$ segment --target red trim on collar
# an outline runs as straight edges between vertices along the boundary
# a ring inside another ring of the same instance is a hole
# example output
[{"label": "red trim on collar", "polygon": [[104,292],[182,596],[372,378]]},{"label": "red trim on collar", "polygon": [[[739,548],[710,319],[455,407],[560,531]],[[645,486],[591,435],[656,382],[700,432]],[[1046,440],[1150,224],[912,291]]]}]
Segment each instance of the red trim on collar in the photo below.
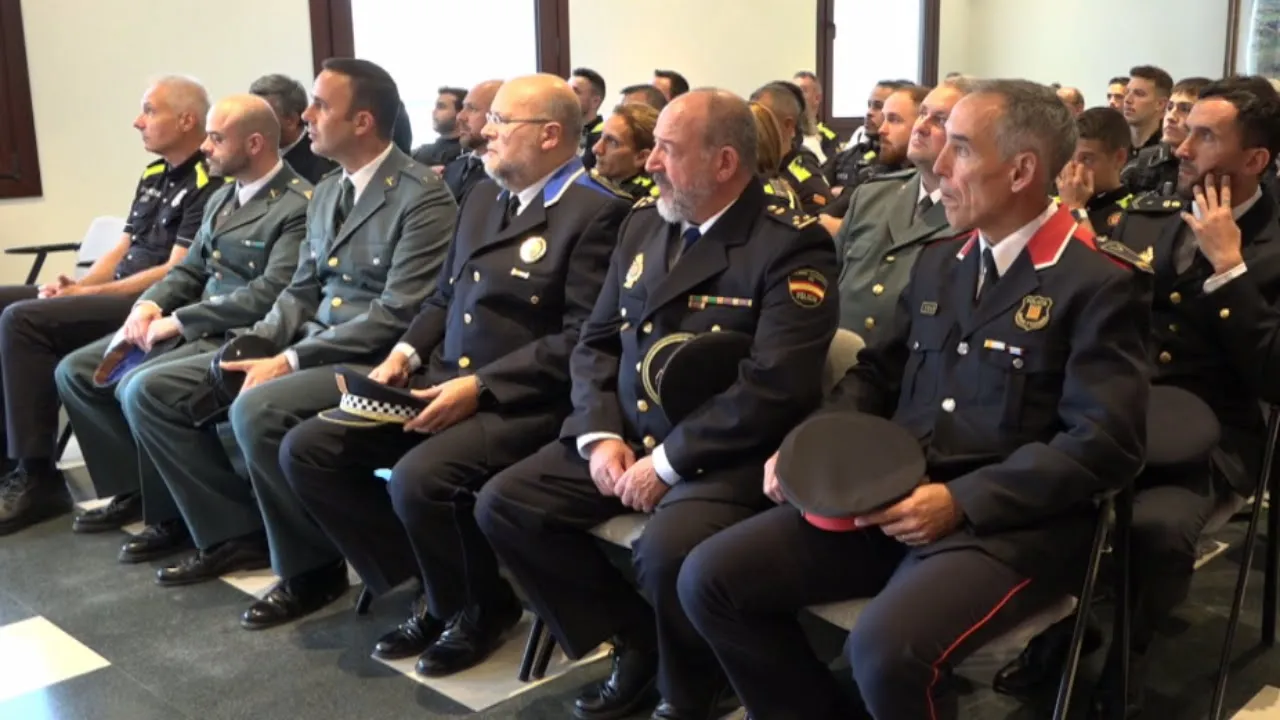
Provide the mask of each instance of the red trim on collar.
[{"label": "red trim on collar", "polygon": [[975,230],[971,230],[952,239],[957,239],[968,238],[956,256],[957,260],[963,260],[971,250],[978,242],[978,232]]},{"label": "red trim on collar", "polygon": [[[1079,226],[1069,210],[1060,205],[1058,210],[1048,218],[1027,243],[1025,248],[1035,269],[1039,270],[1056,264],[1072,238],[1083,242],[1091,249],[1096,249],[1094,234]],[[957,260],[963,260],[978,243],[978,231],[970,231],[966,242],[957,254]]]}]

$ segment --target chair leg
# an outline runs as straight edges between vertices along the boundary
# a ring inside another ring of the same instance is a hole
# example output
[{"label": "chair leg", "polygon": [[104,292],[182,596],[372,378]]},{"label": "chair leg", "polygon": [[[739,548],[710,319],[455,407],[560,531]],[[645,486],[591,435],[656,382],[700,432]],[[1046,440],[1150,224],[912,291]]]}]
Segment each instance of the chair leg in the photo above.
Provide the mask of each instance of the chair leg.
[{"label": "chair leg", "polygon": [[530,629],[519,668],[517,678],[522,682],[528,682],[532,671],[545,629],[543,621],[535,616],[534,621]]},{"label": "chair leg", "polygon": [[1111,642],[1113,646],[1118,645],[1118,677],[1115,686],[1119,695],[1124,701],[1112,705],[1114,720],[1124,720],[1127,714],[1127,700],[1130,688],[1131,617],[1132,609],[1130,594],[1131,562],[1131,535],[1134,488],[1128,487],[1120,493],[1115,505],[1115,525],[1112,538],[1113,554],[1115,561],[1114,593],[1115,597],[1115,614]]},{"label": "chair leg", "polygon": [[355,615],[360,616],[367,615],[370,606],[373,600],[373,592],[366,586],[362,588],[355,605]]},{"label": "chair leg", "polygon": [[1098,572],[1110,527],[1114,521],[1114,500],[1108,500],[1100,511],[1088,565],[1080,598],[1068,654],[1064,667],[1053,714],[1054,720],[1067,720],[1089,616],[1089,609],[1092,604]]},{"label": "chair leg", "polygon": [[36,285],[41,271],[48,255],[47,251],[41,251],[36,254],[24,284],[29,285]]},{"label": "chair leg", "polygon": [[59,435],[56,448],[55,457],[56,462],[61,460],[71,439],[73,431],[69,421],[62,429]]},{"label": "chair leg", "polygon": [[1272,473],[1270,487],[1266,550],[1266,565],[1264,573],[1264,599],[1262,623],[1262,644],[1268,648],[1275,646],[1276,636],[1277,604],[1277,583],[1280,572],[1280,490],[1280,474]]},{"label": "chair leg", "polygon": [[551,659],[552,653],[556,646],[556,642],[554,636],[549,632],[545,632],[541,642],[539,644],[532,670],[532,678],[540,680],[544,678]]}]

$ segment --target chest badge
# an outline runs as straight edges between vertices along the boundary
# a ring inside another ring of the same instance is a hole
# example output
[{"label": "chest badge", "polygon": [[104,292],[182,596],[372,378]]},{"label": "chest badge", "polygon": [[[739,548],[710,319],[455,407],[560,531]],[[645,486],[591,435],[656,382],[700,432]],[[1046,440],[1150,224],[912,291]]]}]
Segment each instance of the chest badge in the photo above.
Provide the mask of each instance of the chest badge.
[{"label": "chest badge", "polygon": [[533,236],[526,239],[521,245],[519,251],[520,260],[528,265],[537,262],[545,255],[547,248],[547,243],[544,238],[537,236]]},{"label": "chest badge", "polygon": [[1141,260],[1150,265],[1154,262],[1154,250],[1152,246],[1148,246],[1140,255]]},{"label": "chest badge", "polygon": [[1050,318],[1050,310],[1053,304],[1053,300],[1043,296],[1029,295],[1023,298],[1022,303],[1014,318],[1015,325],[1025,331],[1034,331],[1042,329],[1047,326]]},{"label": "chest badge", "polygon": [[1122,217],[1122,212],[1114,212],[1108,217],[1107,222],[1108,227],[1112,228],[1116,227],[1119,223]]},{"label": "chest badge", "polygon": [[633,260],[625,276],[623,288],[627,289],[631,289],[640,278],[643,273],[643,253],[638,253]]}]

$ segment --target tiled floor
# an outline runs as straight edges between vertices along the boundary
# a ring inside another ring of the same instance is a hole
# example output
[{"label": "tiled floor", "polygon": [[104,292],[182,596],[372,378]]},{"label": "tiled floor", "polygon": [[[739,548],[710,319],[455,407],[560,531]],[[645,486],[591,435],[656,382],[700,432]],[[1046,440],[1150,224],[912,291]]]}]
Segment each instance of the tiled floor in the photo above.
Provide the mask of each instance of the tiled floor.
[{"label": "tiled floor", "polygon": [[[400,621],[412,597],[405,591],[376,601],[369,615],[360,619],[351,612],[355,591],[324,611],[285,628],[253,633],[239,629],[237,615],[274,580],[267,573],[247,574],[213,583],[177,589],[163,589],[151,582],[155,565],[120,565],[114,560],[122,535],[74,536],[68,531],[69,518],[61,518],[0,540],[0,720],[229,720],[471,718],[535,720],[567,717],[577,690],[607,673],[607,664],[598,660],[572,664],[557,656],[546,681],[524,685],[514,679],[524,640],[524,624],[487,664],[447,681],[419,679],[412,674],[412,661],[385,665],[367,654],[377,636]],[[1162,637],[1149,677],[1148,717],[1197,720],[1205,716],[1237,565],[1242,526],[1233,523],[1219,535],[1230,547],[1198,572],[1192,599]],[[1237,720],[1280,720],[1280,650],[1255,652],[1261,578],[1255,577],[1235,651],[1246,658],[1233,670],[1228,703]],[[963,717],[984,720],[1045,718],[1044,708],[1025,707],[978,686],[964,696]],[[1100,658],[1090,657],[1081,682],[1087,686]],[[836,647],[839,638],[821,638]]]}]

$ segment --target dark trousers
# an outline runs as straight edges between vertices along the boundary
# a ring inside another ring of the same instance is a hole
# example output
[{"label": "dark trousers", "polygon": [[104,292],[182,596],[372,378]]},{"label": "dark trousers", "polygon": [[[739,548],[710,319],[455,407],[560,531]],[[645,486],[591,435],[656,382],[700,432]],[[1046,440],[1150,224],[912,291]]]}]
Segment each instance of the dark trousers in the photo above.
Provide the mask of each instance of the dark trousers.
[{"label": "dark trousers", "polygon": [[1011,568],[978,550],[962,549],[919,558],[878,530],[838,533],[815,529],[791,506],[779,506],[728,529],[700,545],[685,562],[679,578],[679,594],[687,614],[714,651],[736,691],[753,717],[762,720],[833,720],[851,717],[850,709],[829,669],[814,655],[796,616],[807,605],[873,596],[849,636],[844,650],[868,712],[878,720],[957,717],[956,697],[945,681],[951,669],[974,651],[1042,608],[1054,596],[1045,584],[1021,576]]},{"label": "dark trousers", "polygon": [[36,299],[37,288],[30,286],[0,287],[0,356],[8,456],[13,459],[54,459],[58,430],[59,399],[54,379],[55,368],[63,356],[118,329],[127,317],[137,296],[77,296]]},{"label": "dark trousers", "polygon": [[[412,576],[422,577],[431,615],[446,620],[469,606],[483,608],[504,598],[496,559],[474,519],[475,494],[494,473],[523,458],[556,434],[559,417],[555,412],[511,417],[483,412],[432,436],[405,432],[401,426],[387,425],[376,428],[354,428],[313,417],[288,431],[280,451],[280,467],[297,496],[374,593],[382,594]],[[374,478],[373,471],[392,466],[390,482]]]},{"label": "dark trousers", "polygon": [[[664,698],[678,707],[701,707],[710,701],[719,673],[714,656],[699,637],[681,607],[675,585],[685,558],[702,540],[752,515],[759,506],[693,497],[660,503],[633,549],[633,564],[641,595],[610,560],[599,542],[586,531],[611,517],[632,512],[616,498],[601,496],[590,478],[588,463],[570,446],[557,440],[493,478],[480,493],[476,513],[480,527],[566,653],[577,659],[612,637],[652,637],[655,625],[660,656],[659,687]],[[714,471],[692,482],[718,482]],[[668,497],[681,496],[673,489]]]}]

